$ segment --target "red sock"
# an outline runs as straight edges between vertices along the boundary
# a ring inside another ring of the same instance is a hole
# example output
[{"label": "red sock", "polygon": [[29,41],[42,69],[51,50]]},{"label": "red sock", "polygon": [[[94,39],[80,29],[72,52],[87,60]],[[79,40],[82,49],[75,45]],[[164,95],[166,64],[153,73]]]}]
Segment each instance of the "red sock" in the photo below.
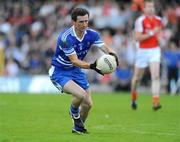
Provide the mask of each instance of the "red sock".
[{"label": "red sock", "polygon": [[137,92],[135,91],[131,91],[131,99],[132,101],[136,101],[137,97]]},{"label": "red sock", "polygon": [[153,96],[153,100],[151,101],[153,101],[153,105],[156,106],[159,104],[159,96]]}]

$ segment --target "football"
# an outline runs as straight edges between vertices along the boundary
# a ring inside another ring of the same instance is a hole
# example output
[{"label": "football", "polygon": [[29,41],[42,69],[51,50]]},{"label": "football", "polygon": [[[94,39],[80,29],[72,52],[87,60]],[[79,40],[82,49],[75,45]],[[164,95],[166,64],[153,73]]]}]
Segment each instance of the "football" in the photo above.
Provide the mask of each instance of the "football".
[{"label": "football", "polygon": [[106,54],[103,55],[99,58],[97,60],[97,68],[100,69],[103,74],[107,74],[111,73],[115,71],[117,66],[116,61],[114,56]]}]

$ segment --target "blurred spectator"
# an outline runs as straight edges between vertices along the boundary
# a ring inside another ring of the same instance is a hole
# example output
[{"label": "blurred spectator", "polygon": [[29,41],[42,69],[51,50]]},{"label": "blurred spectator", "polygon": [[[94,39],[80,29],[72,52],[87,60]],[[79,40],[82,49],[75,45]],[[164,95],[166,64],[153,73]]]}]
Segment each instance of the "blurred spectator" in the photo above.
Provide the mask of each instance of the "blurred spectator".
[{"label": "blurred spectator", "polygon": [[119,67],[116,69],[113,81],[112,82],[115,91],[130,91],[131,84],[131,80],[133,73],[132,68],[128,66],[128,65],[125,61],[121,60],[120,63]]},{"label": "blurred spectator", "polygon": [[[9,1],[0,1],[0,45],[4,52],[6,61],[4,66],[7,70],[12,63],[15,69],[16,63],[17,65],[18,75],[27,74],[46,74],[50,66],[51,59],[59,32],[63,30],[71,25],[71,19],[69,15],[74,7],[86,7],[90,12],[90,26],[101,32],[103,38],[117,53],[119,57],[126,62],[128,68],[131,67],[134,61],[135,42],[133,38],[133,34],[131,32],[134,26],[133,24],[136,17],[140,13],[143,8],[143,0],[122,0],[124,1],[112,0],[98,1],[94,0],[80,1],[82,0],[68,1],[61,0],[61,1],[52,0],[36,1],[29,0],[17,1],[7,0]],[[170,40],[176,43],[177,48],[180,48],[180,37],[179,39],[180,31],[180,5],[179,0],[174,0],[170,1],[166,0],[162,0],[161,3],[157,1],[159,12],[163,20],[164,25],[167,25],[162,32],[162,39],[160,44],[165,52],[170,50],[166,48]],[[88,76],[92,82],[99,83],[105,83],[109,84],[112,80],[112,76],[107,76],[103,79],[92,72],[88,72]],[[94,58],[98,58],[100,54],[95,55],[92,49],[90,54],[94,55]]]},{"label": "blurred spectator", "polygon": [[19,69],[18,64],[12,59],[14,58],[9,58],[8,60],[7,58],[7,62],[6,65],[7,63],[5,70],[5,75],[12,77],[17,77],[15,76],[19,75]]},{"label": "blurred spectator", "polygon": [[169,93],[173,93],[173,94],[177,92],[177,83],[179,75],[178,73],[180,65],[180,52],[177,48],[175,43],[174,42],[170,42],[169,44],[169,48],[168,49],[164,51],[163,55],[164,59],[165,60],[167,65],[167,69],[168,81],[167,90]]},{"label": "blurred spectator", "polygon": [[5,18],[1,17],[0,18],[0,32],[2,32],[2,33],[7,35],[11,30],[11,24],[6,21]]},{"label": "blurred spectator", "polygon": [[41,73],[43,68],[42,67],[42,63],[40,55],[38,52],[38,50],[32,50],[30,53],[30,58],[28,68],[29,66],[29,70],[31,74],[40,74]]},{"label": "blurred spectator", "polygon": [[131,10],[132,9],[134,11],[140,11],[138,10],[143,11],[144,7],[144,0],[132,0]]}]

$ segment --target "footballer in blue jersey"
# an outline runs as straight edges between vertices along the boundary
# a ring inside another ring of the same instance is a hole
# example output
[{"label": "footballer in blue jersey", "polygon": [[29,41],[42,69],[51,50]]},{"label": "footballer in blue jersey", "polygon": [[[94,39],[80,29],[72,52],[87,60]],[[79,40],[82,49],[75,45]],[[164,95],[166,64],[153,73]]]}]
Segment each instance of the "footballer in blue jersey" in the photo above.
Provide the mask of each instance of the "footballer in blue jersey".
[{"label": "footballer in blue jersey", "polygon": [[92,105],[92,101],[88,83],[86,75],[81,69],[91,69],[103,75],[100,70],[96,66],[96,61],[93,63],[89,63],[83,60],[86,55],[91,47],[97,46],[99,48],[107,54],[111,54],[115,57],[118,65],[118,59],[114,51],[103,42],[100,37],[99,33],[95,31],[88,27],[89,17],[89,13],[86,9],[82,8],[77,8],[72,11],[71,16],[72,22],[72,26],[61,33],[60,33],[57,41],[56,50],[54,55],[52,59],[52,66],[49,71],[49,75],[52,82],[59,90],[72,95],[72,100],[69,113],[74,122],[72,132],[75,133],[87,133],[84,124],[89,112]]}]

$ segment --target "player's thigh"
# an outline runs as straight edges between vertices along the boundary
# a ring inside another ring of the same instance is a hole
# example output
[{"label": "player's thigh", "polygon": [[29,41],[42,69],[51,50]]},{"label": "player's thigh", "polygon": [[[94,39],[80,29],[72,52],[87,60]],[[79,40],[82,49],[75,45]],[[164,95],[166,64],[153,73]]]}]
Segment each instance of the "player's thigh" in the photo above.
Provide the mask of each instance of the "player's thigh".
[{"label": "player's thigh", "polygon": [[72,95],[77,98],[81,98],[85,96],[87,94],[85,90],[80,86],[72,80],[70,80],[64,85],[63,90],[63,91],[67,93]]},{"label": "player's thigh", "polygon": [[160,70],[160,62],[151,62],[149,66],[150,67],[151,79],[158,79],[159,78]]},{"label": "player's thigh", "polygon": [[89,82],[88,82],[86,74],[79,68],[76,68],[73,72],[72,76],[72,80],[80,86],[85,90],[87,90],[89,87]]},{"label": "player's thigh", "polygon": [[152,49],[150,49],[149,56],[149,63],[156,62],[160,62],[161,56],[161,51],[159,47]]},{"label": "player's thigh", "polygon": [[67,70],[59,69],[53,66],[52,66],[49,71],[49,75],[52,82],[56,88],[59,88],[57,89],[61,92],[64,92],[64,86],[68,81],[72,80],[71,73],[73,71]]},{"label": "player's thigh", "polygon": [[75,96],[79,98],[80,96],[82,99],[83,93],[86,93],[84,89],[77,84],[77,83],[73,81],[73,79],[72,75],[74,70],[67,70],[59,68],[53,67],[53,65],[49,71],[49,75],[51,80],[55,87],[56,87],[62,92],[64,92]]},{"label": "player's thigh", "polygon": [[161,53],[160,48],[156,48],[151,50],[150,61],[149,65],[151,74],[151,77],[152,79],[159,78],[160,70],[160,61]]},{"label": "player's thigh", "polygon": [[139,68],[146,68],[148,65],[149,60],[148,55],[149,53],[147,49],[138,49],[136,53],[135,64],[136,67]]},{"label": "player's thigh", "polygon": [[140,80],[142,77],[144,73],[145,68],[141,68],[137,66],[135,66],[134,69],[134,73],[133,78],[137,80]]}]

